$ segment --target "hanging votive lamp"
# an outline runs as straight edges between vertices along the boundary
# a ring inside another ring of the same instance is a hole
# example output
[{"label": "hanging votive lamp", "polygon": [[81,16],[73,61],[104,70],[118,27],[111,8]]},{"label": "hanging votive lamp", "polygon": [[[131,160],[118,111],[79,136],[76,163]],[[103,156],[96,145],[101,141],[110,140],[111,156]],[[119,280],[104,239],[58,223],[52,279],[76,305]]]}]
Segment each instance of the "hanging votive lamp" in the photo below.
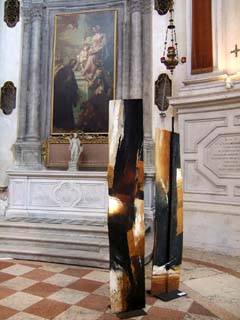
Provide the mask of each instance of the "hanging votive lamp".
[{"label": "hanging votive lamp", "polygon": [[[176,37],[176,28],[174,22],[173,15],[174,11],[173,6],[174,2],[172,1],[171,5],[169,10],[170,14],[169,24],[166,31],[166,35],[165,38],[163,55],[161,58],[161,63],[163,63],[169,71],[173,74],[173,71],[178,64],[181,60],[181,64],[186,62],[186,57],[182,57],[179,61],[178,52],[178,45]],[[169,35],[170,33],[170,39],[168,39]]]}]

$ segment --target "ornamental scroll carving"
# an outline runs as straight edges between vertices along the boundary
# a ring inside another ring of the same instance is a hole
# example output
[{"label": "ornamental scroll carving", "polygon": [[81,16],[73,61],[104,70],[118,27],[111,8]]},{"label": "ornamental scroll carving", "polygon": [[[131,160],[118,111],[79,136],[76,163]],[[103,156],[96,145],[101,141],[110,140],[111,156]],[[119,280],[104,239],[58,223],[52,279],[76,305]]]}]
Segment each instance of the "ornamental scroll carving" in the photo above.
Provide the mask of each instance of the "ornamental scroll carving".
[{"label": "ornamental scroll carving", "polygon": [[7,80],[1,89],[1,103],[0,107],[3,111],[4,114],[7,115],[11,114],[13,110],[16,106],[16,88],[13,83],[14,82],[8,81]]},{"label": "ornamental scroll carving", "polygon": [[155,10],[161,15],[165,15],[169,10],[173,2],[173,0],[155,0]]},{"label": "ornamental scroll carving", "polygon": [[12,27],[11,28],[16,26],[17,22],[19,22],[20,12],[20,2],[17,0],[6,0],[4,6],[4,20],[8,26],[8,27]]}]

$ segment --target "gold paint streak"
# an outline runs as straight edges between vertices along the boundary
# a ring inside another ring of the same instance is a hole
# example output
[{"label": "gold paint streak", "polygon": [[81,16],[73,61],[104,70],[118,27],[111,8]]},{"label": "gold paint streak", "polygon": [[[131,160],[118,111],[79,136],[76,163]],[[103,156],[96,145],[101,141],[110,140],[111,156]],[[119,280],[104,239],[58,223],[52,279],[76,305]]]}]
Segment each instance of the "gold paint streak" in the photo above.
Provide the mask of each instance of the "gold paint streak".
[{"label": "gold paint streak", "polygon": [[114,176],[114,171],[113,167],[109,165],[108,168],[107,177],[108,183],[108,187],[109,189],[112,188],[113,184]]},{"label": "gold paint streak", "polygon": [[135,244],[135,248],[137,256],[142,257],[144,256],[145,246],[145,233],[144,214],[144,200],[136,199],[135,198],[134,204],[136,212],[135,225],[134,223],[133,229]]},{"label": "gold paint streak", "polygon": [[151,295],[159,294],[167,292],[167,287],[168,275],[167,273],[165,274],[154,276],[152,276],[151,283]]},{"label": "gold paint streak", "polygon": [[144,190],[144,162],[138,160],[137,163],[137,177],[138,189],[140,190]]},{"label": "gold paint streak", "polygon": [[182,178],[181,169],[177,169],[177,228],[176,235],[178,235],[182,233],[183,231],[183,182]]},{"label": "gold paint streak", "polygon": [[178,274],[170,274],[168,275],[167,288],[167,292],[172,292],[170,291],[178,290],[179,288],[180,279],[180,275]]},{"label": "gold paint streak", "polygon": [[169,185],[170,157],[170,150],[171,132],[157,128],[156,131],[156,135],[155,154],[156,176],[156,183],[162,183],[163,187],[166,191],[167,193],[169,189]]},{"label": "gold paint streak", "polygon": [[134,256],[136,256],[136,250],[135,246],[134,237],[133,231],[132,229],[128,231],[127,234],[128,244],[129,250],[129,254],[130,258]]}]

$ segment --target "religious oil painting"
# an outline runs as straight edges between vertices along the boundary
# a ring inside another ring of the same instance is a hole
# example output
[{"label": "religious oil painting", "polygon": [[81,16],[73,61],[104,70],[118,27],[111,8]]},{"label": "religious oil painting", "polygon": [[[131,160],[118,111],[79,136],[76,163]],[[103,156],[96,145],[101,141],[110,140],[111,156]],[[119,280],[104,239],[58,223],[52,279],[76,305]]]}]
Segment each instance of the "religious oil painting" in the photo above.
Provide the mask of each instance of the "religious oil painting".
[{"label": "religious oil painting", "polygon": [[54,27],[55,32],[54,39],[54,55],[53,60],[52,83],[51,134],[66,134],[70,132],[79,131],[88,135],[98,135],[107,134],[108,130],[108,109],[109,101],[115,98],[116,76],[116,42],[117,10],[107,10],[105,11],[92,11],[67,14],[60,14],[55,16]]}]

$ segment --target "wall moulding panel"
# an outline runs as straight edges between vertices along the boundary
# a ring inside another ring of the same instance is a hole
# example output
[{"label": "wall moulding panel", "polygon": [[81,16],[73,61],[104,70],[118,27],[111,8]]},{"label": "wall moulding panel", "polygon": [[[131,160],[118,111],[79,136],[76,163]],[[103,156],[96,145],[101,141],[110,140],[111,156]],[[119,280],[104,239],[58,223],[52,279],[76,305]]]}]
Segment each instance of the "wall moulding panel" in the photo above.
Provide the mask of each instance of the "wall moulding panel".
[{"label": "wall moulding panel", "polygon": [[[185,245],[236,255],[235,254],[240,251],[237,249],[238,235],[240,228],[239,218],[240,198],[239,194],[240,150],[240,96],[238,90],[227,91],[226,89],[221,92],[212,92],[207,95],[188,95],[176,98],[171,98],[170,103],[177,111],[180,135],[181,139],[181,156],[184,180],[184,203],[185,223],[186,230],[189,230],[185,238]],[[221,234],[216,235],[216,230],[222,230]],[[201,228],[201,239],[197,235]]]}]

